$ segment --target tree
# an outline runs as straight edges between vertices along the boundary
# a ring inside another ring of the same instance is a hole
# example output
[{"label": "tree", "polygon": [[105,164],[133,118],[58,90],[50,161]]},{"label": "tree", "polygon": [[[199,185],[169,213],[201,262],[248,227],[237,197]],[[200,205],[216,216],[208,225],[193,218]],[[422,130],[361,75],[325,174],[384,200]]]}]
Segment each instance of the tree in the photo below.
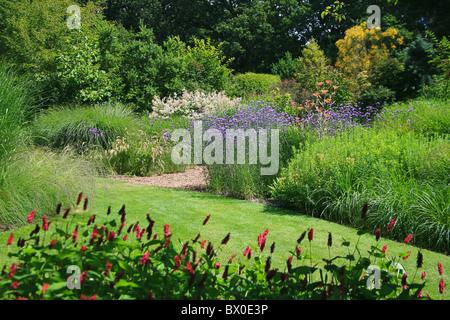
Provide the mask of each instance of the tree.
[{"label": "tree", "polygon": [[388,57],[391,49],[395,49],[397,45],[403,44],[403,38],[398,38],[398,31],[394,28],[390,28],[385,31],[378,29],[367,29],[365,21],[361,24],[353,27],[346,31],[344,39],[339,40],[335,43],[339,51],[336,66],[342,70],[345,74],[356,76],[362,72],[368,72],[374,63]]}]

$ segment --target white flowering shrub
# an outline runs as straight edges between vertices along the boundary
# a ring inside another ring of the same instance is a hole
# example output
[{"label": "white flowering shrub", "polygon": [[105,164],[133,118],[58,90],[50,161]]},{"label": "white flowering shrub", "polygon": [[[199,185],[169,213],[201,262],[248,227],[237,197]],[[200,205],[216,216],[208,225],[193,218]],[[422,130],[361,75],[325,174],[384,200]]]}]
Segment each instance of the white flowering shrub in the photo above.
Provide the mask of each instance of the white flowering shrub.
[{"label": "white flowering shrub", "polygon": [[199,118],[203,113],[212,114],[216,114],[225,112],[231,109],[237,108],[242,98],[234,98],[232,99],[226,96],[224,92],[217,92],[205,93],[201,91],[189,92],[183,89],[183,93],[180,95],[175,94],[169,97],[161,99],[159,97],[155,96],[152,102],[152,111],[149,115],[150,118],[168,118],[172,115],[179,115],[193,119]]}]

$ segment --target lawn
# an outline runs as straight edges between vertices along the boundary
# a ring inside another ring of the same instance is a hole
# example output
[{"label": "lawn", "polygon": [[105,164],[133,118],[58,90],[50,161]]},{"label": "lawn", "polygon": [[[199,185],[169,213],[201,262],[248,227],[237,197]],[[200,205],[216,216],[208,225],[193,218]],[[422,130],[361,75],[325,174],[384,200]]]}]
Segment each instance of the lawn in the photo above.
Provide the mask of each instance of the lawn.
[{"label": "lawn", "polygon": [[[236,253],[235,262],[244,262],[248,259],[242,255],[248,245],[257,245],[258,236],[267,228],[269,232],[267,238],[267,252],[274,241],[275,247],[271,263],[281,271],[285,270],[286,261],[295,249],[300,234],[310,228],[314,228],[314,239],[310,244],[305,238],[300,246],[305,253],[311,252],[312,263],[309,259],[303,261],[305,265],[325,264],[321,259],[352,253],[357,242],[363,256],[372,245],[377,245],[374,235],[365,234],[359,237],[358,230],[305,215],[300,215],[290,211],[254,202],[198,192],[133,184],[103,179],[98,179],[98,195],[89,201],[88,210],[84,212],[80,210],[72,217],[71,225],[85,223],[92,214],[96,214],[96,222],[99,226],[106,217],[107,208],[111,206],[111,214],[115,215],[125,203],[127,214],[126,227],[137,221],[144,221],[148,212],[155,222],[154,233],[163,234],[164,223],[169,225],[175,247],[182,248],[182,243],[190,241],[200,233],[200,239],[207,239],[217,245],[230,232],[230,241],[225,245],[218,246],[218,260],[224,264]],[[423,267],[418,270],[415,279],[419,280],[421,272],[426,271],[428,284],[423,291],[435,298],[441,298],[437,285],[440,279],[437,269],[437,263],[441,261],[444,271],[444,280],[448,282],[448,270],[450,270],[450,257],[423,249]],[[401,263],[412,278],[416,270],[416,260],[418,248],[411,245],[382,238],[377,247],[387,246],[387,256],[398,259],[398,255],[411,250],[411,256]],[[6,242],[10,232],[0,234],[1,265],[13,262],[4,255],[7,250],[14,250],[14,246],[6,248]],[[25,236],[33,229],[34,225],[14,230],[15,237]],[[50,219],[50,232],[63,221],[60,216]],[[329,231],[332,235],[333,243],[330,252],[327,243]],[[202,223],[207,215],[212,215],[204,227]],[[352,244],[348,247],[340,245],[344,240]],[[442,297],[447,300],[450,296],[448,289]],[[50,237],[43,241],[50,242]]]}]

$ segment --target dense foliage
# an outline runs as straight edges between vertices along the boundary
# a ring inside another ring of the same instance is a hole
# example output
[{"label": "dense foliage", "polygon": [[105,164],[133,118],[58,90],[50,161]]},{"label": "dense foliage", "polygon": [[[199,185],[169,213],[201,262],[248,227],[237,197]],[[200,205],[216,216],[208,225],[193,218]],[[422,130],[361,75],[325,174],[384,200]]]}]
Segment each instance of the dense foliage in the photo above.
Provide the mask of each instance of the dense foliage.
[{"label": "dense foliage", "polygon": [[[282,269],[271,266],[271,257],[276,249],[275,240],[270,246],[270,229],[266,228],[258,237],[257,242],[249,244],[242,252],[233,254],[228,261],[220,261],[216,253],[233,240],[233,234],[227,233],[219,245],[203,238],[200,232],[194,239],[180,240],[181,247],[175,245],[175,237],[167,223],[162,227],[147,214],[147,221],[139,221],[128,224],[125,204],[116,214],[109,206],[104,222],[98,222],[96,213],[86,218],[85,223],[71,224],[73,215],[83,215],[74,209],[87,209],[88,199],[79,194],[76,208],[65,208],[58,204],[57,212],[66,223],[50,227],[54,223],[45,216],[36,223],[34,210],[28,216],[28,223],[37,225],[28,236],[17,238],[12,232],[7,241],[9,257],[14,259],[11,265],[4,265],[0,278],[0,293],[3,298],[23,300],[34,299],[67,299],[96,300],[123,299],[223,299],[227,300],[302,299],[342,300],[351,299],[434,299],[423,290],[426,279],[426,273],[416,280],[412,272],[422,271],[423,257],[421,251],[417,252],[416,270],[406,271],[400,262],[411,255],[410,251],[401,254],[397,257],[390,257],[382,243],[381,236],[395,228],[395,220],[390,221],[383,231],[377,230],[373,244],[367,251],[355,245],[352,252],[348,240],[341,243],[350,250],[348,255],[332,257],[333,235],[329,232],[327,246],[330,254],[323,265],[311,265],[311,255],[315,254],[307,244],[315,240],[314,228],[304,230],[290,252],[286,253],[286,262]],[[445,286],[442,264],[438,263],[438,271],[442,280],[436,285],[442,295]],[[203,222],[202,228],[207,228],[210,215]],[[403,242],[409,243],[414,235],[410,234]],[[366,207],[362,209],[361,218],[365,216]]]}]

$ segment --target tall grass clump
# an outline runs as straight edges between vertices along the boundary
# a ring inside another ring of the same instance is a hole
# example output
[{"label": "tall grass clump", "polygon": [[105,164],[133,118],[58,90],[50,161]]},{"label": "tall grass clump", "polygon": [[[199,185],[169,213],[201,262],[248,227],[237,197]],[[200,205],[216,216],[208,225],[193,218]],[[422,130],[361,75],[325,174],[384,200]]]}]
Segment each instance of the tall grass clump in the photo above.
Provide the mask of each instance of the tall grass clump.
[{"label": "tall grass clump", "polygon": [[[363,226],[374,230],[396,218],[398,226],[392,236],[400,239],[410,233],[414,233],[416,244],[446,251],[450,244],[450,224],[448,212],[450,203],[447,196],[450,186],[450,141],[438,138],[433,139],[408,131],[356,127],[350,131],[341,132],[333,136],[328,136],[299,150],[271,188],[271,197],[277,202],[297,210],[302,213],[353,226]],[[366,220],[360,221],[360,208],[368,202],[370,210]]]},{"label": "tall grass clump", "polygon": [[412,130],[420,134],[431,136],[435,136],[450,135],[450,100],[438,99],[431,99],[419,98],[411,101],[392,104],[384,109],[377,117],[382,120],[377,122],[377,126],[387,128],[393,128],[401,131]]},{"label": "tall grass clump", "polygon": [[79,190],[85,190],[85,194],[92,194],[94,187],[93,178],[95,174],[91,164],[76,158],[68,153],[56,154],[43,149],[38,149],[32,146],[29,127],[27,126],[32,118],[32,100],[34,89],[27,81],[18,77],[16,73],[2,65],[0,69],[0,132],[1,136],[0,147],[0,223],[1,229],[23,225],[26,221],[27,215],[33,210],[37,210],[36,216],[51,215],[58,201],[62,201],[67,204]]},{"label": "tall grass clump", "polygon": [[14,154],[17,149],[25,143],[27,138],[23,126],[29,118],[31,113],[32,89],[29,83],[21,78],[7,65],[0,65],[0,135],[1,139],[0,154],[0,162],[10,161],[10,157]]},{"label": "tall grass clump", "polygon": [[135,131],[139,121],[133,112],[131,108],[118,103],[107,103],[88,106],[63,106],[44,111],[35,120],[33,126],[33,133],[35,137],[35,142],[40,145],[45,145],[52,148],[61,149],[68,147],[80,152],[86,151],[88,149],[106,149],[110,147],[112,142],[119,136],[124,136],[130,131]]}]

